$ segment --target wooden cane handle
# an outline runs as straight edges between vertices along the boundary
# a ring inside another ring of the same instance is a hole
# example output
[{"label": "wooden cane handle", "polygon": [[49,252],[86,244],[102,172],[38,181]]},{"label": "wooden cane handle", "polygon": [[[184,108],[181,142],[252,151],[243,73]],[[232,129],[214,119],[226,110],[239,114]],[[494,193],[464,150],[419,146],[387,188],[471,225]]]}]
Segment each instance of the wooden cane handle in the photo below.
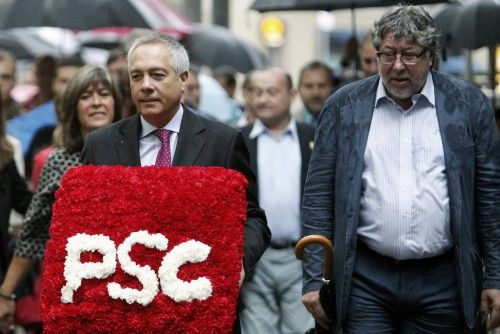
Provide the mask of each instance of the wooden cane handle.
[{"label": "wooden cane handle", "polygon": [[311,244],[321,244],[324,248],[323,277],[326,280],[330,280],[331,272],[331,260],[333,249],[332,242],[327,238],[321,235],[309,235],[304,237],[299,240],[295,247],[295,254],[298,260],[303,260],[304,256],[304,248]]}]

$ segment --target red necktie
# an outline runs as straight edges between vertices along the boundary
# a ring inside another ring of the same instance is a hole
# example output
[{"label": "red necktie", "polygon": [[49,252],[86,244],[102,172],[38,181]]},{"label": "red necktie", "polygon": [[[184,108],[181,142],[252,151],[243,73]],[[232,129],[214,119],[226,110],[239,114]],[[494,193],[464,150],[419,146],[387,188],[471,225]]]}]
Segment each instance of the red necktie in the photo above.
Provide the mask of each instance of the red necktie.
[{"label": "red necktie", "polygon": [[171,162],[170,141],[170,137],[171,131],[164,129],[156,129],[152,133],[160,139],[161,143],[161,147],[159,151],[156,159],[155,166],[171,166]]}]

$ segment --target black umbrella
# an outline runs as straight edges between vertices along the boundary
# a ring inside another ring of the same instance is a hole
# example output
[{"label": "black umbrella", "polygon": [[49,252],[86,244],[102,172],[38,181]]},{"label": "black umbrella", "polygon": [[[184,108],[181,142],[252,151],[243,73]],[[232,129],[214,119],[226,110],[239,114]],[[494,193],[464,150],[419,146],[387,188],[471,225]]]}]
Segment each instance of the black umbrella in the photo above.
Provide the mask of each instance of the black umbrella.
[{"label": "black umbrella", "polygon": [[306,332],[308,334],[329,334],[336,333],[336,306],[334,286],[331,275],[333,248],[332,242],[327,238],[321,235],[308,235],[299,240],[295,248],[295,252],[297,259],[302,260],[304,259],[304,250],[308,245],[315,244],[322,245],[324,253],[323,266],[323,285],[320,290],[320,302],[327,316],[330,318],[331,322],[330,328],[325,328],[318,324],[316,324],[315,328]]},{"label": "black umbrella", "polygon": [[452,39],[451,32],[451,28],[456,18],[462,9],[462,4],[458,2],[452,2],[450,3],[442,4],[434,9],[431,14],[435,22],[436,26],[440,33],[440,44],[442,48],[442,58],[446,61],[447,56],[446,49],[453,44]]},{"label": "black umbrella", "polygon": [[24,59],[33,58],[37,55],[29,49],[24,45],[19,39],[4,31],[0,31],[0,49],[6,50],[15,55],[19,59]]},{"label": "black umbrella", "polygon": [[382,7],[395,5],[403,2],[408,4],[419,5],[446,2],[448,1],[432,0],[415,0],[411,1],[391,0],[255,0],[250,8],[262,12],[288,10],[322,10],[329,11],[341,9],[374,7]]},{"label": "black umbrella", "polygon": [[193,31],[183,42],[189,52],[191,61],[195,64],[207,66],[213,68],[224,65],[230,65],[238,71],[244,73],[256,68],[264,67],[266,61],[265,56],[254,46],[245,40],[240,38],[224,27],[219,26],[195,25]]},{"label": "black umbrella", "polygon": [[459,45],[471,49],[475,49],[486,46],[490,46],[500,44],[500,1],[492,0],[479,0],[475,1],[468,1],[457,16],[453,24],[451,31],[453,37]]},{"label": "black umbrella", "polygon": [[442,4],[437,7],[431,12],[431,16],[432,16],[435,22],[436,27],[440,32],[440,42],[441,46],[446,46],[450,45],[452,38],[451,33],[451,29],[457,17],[461,11],[463,6],[460,2],[452,2],[450,3]]},{"label": "black umbrella", "polygon": [[477,0],[468,2],[463,7],[463,8],[457,16],[451,30],[452,37],[458,45],[471,49],[475,49],[487,46],[489,49],[490,71],[489,84],[493,91],[493,107],[496,103],[495,95],[496,81],[496,45],[500,43],[500,0]]},{"label": "black umbrella", "polygon": [[431,4],[436,3],[448,2],[448,0],[411,0],[407,1],[397,0],[255,0],[250,8],[262,12],[276,11],[295,10],[319,10],[330,11],[344,9],[351,9],[352,21],[352,32],[355,36],[356,26],[354,12],[354,8],[381,7],[396,5],[402,2],[415,5]]},{"label": "black umbrella", "polygon": [[168,28],[174,26],[178,30],[188,33],[191,27],[189,23],[177,15],[172,15],[173,11],[160,0],[5,0],[0,3],[0,29],[5,29],[17,27],[34,27],[45,26],[58,27],[77,30],[87,30],[99,27],[138,27],[156,29]]}]

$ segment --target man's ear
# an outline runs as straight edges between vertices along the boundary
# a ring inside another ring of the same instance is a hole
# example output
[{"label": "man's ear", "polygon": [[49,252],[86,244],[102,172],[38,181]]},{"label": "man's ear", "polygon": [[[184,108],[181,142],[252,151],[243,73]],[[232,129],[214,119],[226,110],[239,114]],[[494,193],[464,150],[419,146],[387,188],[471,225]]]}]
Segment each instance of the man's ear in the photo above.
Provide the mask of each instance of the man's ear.
[{"label": "man's ear", "polygon": [[188,71],[186,71],[182,72],[179,76],[179,77],[182,82],[182,86],[185,86],[187,82],[189,73]]},{"label": "man's ear", "polygon": [[179,76],[180,81],[181,79],[181,88],[183,93],[185,92],[185,88],[187,83],[189,72],[187,71],[183,71]]}]

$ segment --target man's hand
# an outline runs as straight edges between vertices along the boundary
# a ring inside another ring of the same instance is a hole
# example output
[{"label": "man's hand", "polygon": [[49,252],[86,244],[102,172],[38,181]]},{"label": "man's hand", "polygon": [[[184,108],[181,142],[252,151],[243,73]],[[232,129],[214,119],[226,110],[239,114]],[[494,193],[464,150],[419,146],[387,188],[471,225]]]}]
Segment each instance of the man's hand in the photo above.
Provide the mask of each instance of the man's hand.
[{"label": "man's hand", "polygon": [[15,308],[15,302],[4,298],[0,298],[0,332],[3,333],[8,333],[12,330]]},{"label": "man's hand", "polygon": [[302,295],[302,301],[306,308],[312,315],[316,322],[320,325],[325,328],[330,328],[331,320],[327,316],[320,302],[319,290],[315,291],[311,291],[306,293]]},{"label": "man's hand", "polygon": [[241,287],[245,278],[245,274],[244,269],[241,269],[240,275],[239,286],[240,287]]},{"label": "man's hand", "polygon": [[485,320],[489,314],[490,316],[488,330],[494,329],[500,326],[500,290],[494,289],[485,289],[482,291],[480,309],[483,316]]}]

